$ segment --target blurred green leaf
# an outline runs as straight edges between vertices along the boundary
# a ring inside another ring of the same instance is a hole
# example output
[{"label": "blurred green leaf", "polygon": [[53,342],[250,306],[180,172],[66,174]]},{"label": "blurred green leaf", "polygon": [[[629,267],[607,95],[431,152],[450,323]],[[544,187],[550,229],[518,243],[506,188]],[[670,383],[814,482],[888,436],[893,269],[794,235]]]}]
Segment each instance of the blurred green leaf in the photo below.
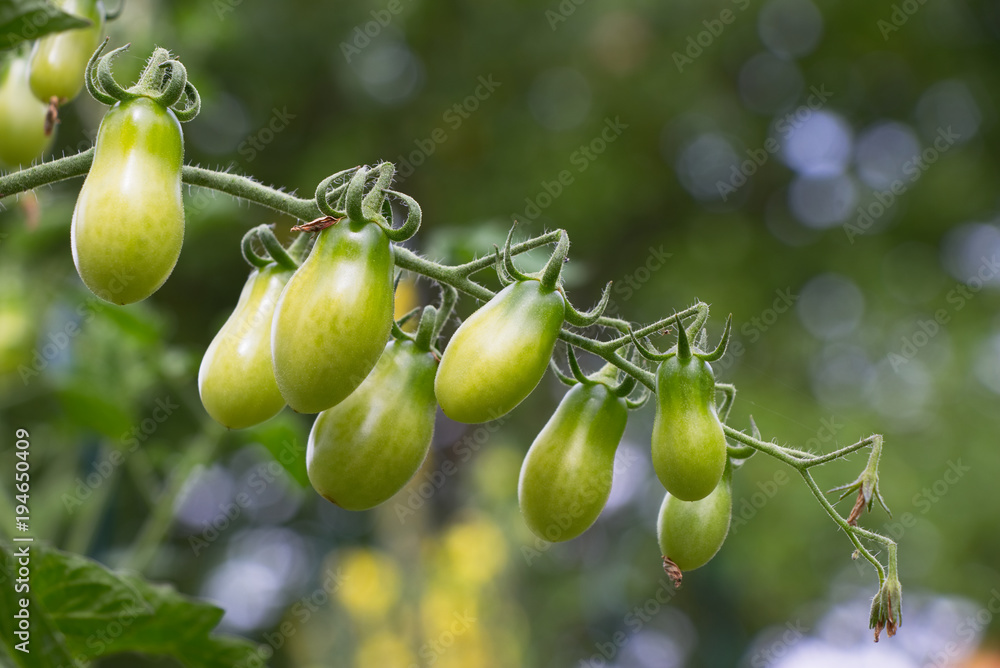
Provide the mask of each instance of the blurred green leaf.
[{"label": "blurred green leaf", "polygon": [[113,439],[118,439],[132,427],[133,421],[129,413],[121,406],[119,402],[110,400],[85,387],[73,387],[59,391],[57,396],[68,418],[78,425],[84,426]]},{"label": "blurred green leaf", "polygon": [[11,49],[28,40],[37,39],[48,34],[90,26],[90,21],[62,11],[49,2],[42,0],[4,0],[0,5],[0,50]]},{"label": "blurred green leaf", "polygon": [[[230,668],[251,658],[257,649],[253,643],[236,638],[210,635],[223,616],[222,609],[183,596],[167,585],[153,585],[135,575],[112,572],[100,564],[84,557],[37,546],[31,546],[32,654],[26,655],[33,662],[38,646],[53,649],[42,663],[20,663],[21,666],[72,666],[71,654],[90,660],[124,652],[172,656],[191,668]],[[10,548],[4,544],[0,549],[3,560],[3,575],[9,580],[13,579],[15,563]],[[6,589],[3,600],[5,607],[14,603]],[[11,620],[12,614],[4,614],[0,626]],[[4,632],[4,637],[10,646],[13,633]]]},{"label": "blurred green leaf", "polygon": [[289,475],[303,488],[308,488],[310,484],[308,479],[305,460],[307,436],[302,428],[301,422],[292,416],[280,415],[249,432],[251,439],[256,441],[263,445],[284,468]]}]

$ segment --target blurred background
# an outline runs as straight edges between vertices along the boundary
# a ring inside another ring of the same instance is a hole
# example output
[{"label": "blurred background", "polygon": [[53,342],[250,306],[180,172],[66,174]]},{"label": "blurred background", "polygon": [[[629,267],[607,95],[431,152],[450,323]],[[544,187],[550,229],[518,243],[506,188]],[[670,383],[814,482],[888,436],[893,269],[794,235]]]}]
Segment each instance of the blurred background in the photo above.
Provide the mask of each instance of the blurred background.
[{"label": "blurred background", "polygon": [[[826,451],[878,432],[886,436],[880,487],[894,515],[864,514],[861,524],[898,539],[904,623],[897,637],[872,644],[867,609],[878,579],[795,477],[763,455],[752,458],[735,478],[733,528],[721,553],[673,594],[661,569],[654,520],[663,493],[648,462],[652,408],[633,413],[618,456],[612,498],[597,524],[577,540],[553,545],[536,540],[518,516],[516,486],[520,460],[563,393],[551,374],[503,426],[463,426],[440,418],[431,457],[408,488],[374,512],[350,513],[328,504],[307,486],[303,458],[310,420],[287,411],[259,428],[227,434],[211,425],[197,397],[196,374],[202,353],[231,310],[247,274],[238,241],[252,224],[294,222],[210,191],[186,191],[187,237],[179,264],[167,284],[148,301],[122,309],[99,302],[82,286],[70,258],[68,230],[79,179],[3,202],[0,220],[0,428],[33,431],[37,534],[113,566],[132,567],[225,607],[224,628],[268,645],[272,666],[370,666],[897,667],[1000,666],[1000,500],[995,483],[1000,472],[1000,247],[997,104],[1000,87],[1000,3],[950,0],[858,4],[808,0],[636,1],[267,3],[130,0],[111,28],[112,44],[133,43],[115,67],[121,81],[136,75],[155,44],[177,52],[203,96],[203,113],[184,129],[188,162],[237,171],[308,196],[324,176],[349,166],[391,159],[400,170],[396,185],[422,203],[425,225],[410,245],[436,259],[459,262],[492,249],[516,218],[523,236],[562,226],[574,241],[566,284],[575,303],[586,308],[613,278],[612,314],[646,323],[700,299],[712,304],[711,338],[732,312],[735,343],[715,371],[740,389],[730,423],[744,430],[752,413],[766,440]],[[89,147],[105,108],[82,97],[64,109],[52,155]],[[853,480],[867,461],[862,453],[818,472],[824,489]],[[412,305],[434,296],[430,285],[408,282],[400,299]],[[162,665],[130,657],[101,666]]]}]

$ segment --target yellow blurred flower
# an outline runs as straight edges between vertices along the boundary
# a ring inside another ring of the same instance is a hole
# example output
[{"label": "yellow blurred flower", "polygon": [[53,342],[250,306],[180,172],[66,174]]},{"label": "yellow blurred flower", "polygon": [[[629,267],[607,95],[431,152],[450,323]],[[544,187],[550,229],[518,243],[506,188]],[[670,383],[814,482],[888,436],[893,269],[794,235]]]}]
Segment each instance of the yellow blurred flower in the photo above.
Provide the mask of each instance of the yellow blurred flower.
[{"label": "yellow blurred flower", "polygon": [[476,518],[455,525],[449,529],[443,540],[444,557],[446,564],[445,572],[449,574],[459,583],[478,585],[488,582],[500,572],[506,563],[507,557],[507,546],[503,533],[496,524],[486,518]]},{"label": "yellow blurred flower", "polygon": [[[394,311],[394,319],[398,319],[419,305],[420,301],[420,297],[415,280],[410,277],[405,277],[399,281],[398,285],[395,292]],[[402,328],[406,331],[415,331],[418,320],[412,317]]]},{"label": "yellow blurred flower", "polygon": [[409,668],[417,665],[413,654],[404,639],[388,631],[379,631],[364,638],[360,643],[355,656],[355,667],[360,668]]},{"label": "yellow blurred flower", "polygon": [[376,551],[362,548],[343,552],[340,561],[344,576],[344,581],[337,593],[342,604],[352,616],[365,620],[383,618],[399,599],[400,591],[400,575],[398,567],[392,559]]}]

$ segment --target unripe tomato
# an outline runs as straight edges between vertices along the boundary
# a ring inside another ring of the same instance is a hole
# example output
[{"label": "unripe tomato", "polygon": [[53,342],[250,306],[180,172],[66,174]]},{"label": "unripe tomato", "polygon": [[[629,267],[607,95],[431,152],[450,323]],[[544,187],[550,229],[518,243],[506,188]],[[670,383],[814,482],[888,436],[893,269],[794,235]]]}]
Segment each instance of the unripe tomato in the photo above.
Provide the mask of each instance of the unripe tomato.
[{"label": "unripe tomato", "polygon": [[338,404],[357,388],[374,367],[388,340],[393,317],[393,254],[389,240],[377,225],[345,220],[321,231],[310,255],[288,283],[279,300],[272,330],[272,352],[275,376],[282,395],[294,410],[304,413],[317,413]]},{"label": "unripe tomato", "polygon": [[119,304],[138,302],[153,294],[168,278],[180,254],[184,232],[184,214],[181,193],[181,173],[183,158],[183,141],[180,125],[173,112],[148,98],[141,97],[130,101],[116,103],[103,118],[98,134],[94,161],[80,192],[73,215],[71,233],[74,262],[84,283],[100,298]]},{"label": "unripe tomato", "polygon": [[45,135],[45,123],[47,106],[38,101],[32,94],[28,85],[28,62],[26,58],[13,58],[5,67],[0,64],[0,161],[14,167],[29,164],[43,153],[53,138]]},{"label": "unripe tomato", "polygon": [[271,357],[271,332],[273,315],[282,290],[293,272],[274,263],[261,269],[255,269],[245,284],[234,311],[210,344],[201,363],[198,380],[201,399],[208,413],[218,422],[231,429],[242,429],[261,423],[277,414],[286,405],[275,381]]},{"label": "unripe tomato", "polygon": [[64,0],[59,4],[62,11],[90,21],[91,25],[87,27],[50,34],[39,39],[31,54],[30,85],[35,97],[47,104],[54,97],[64,102],[74,99],[80,92],[84,84],[84,73],[91,55],[99,45],[105,22],[105,13],[102,0]]},{"label": "unripe tomato", "polygon": [[728,533],[732,508],[731,475],[727,473],[710,494],[699,500],[690,502],[679,499],[668,492],[661,506],[658,521],[658,539],[662,555],[674,562],[681,571],[694,570],[706,564],[720,549]]},{"label": "unripe tomato", "polygon": [[432,354],[407,341],[393,341],[388,344],[374,369],[357,389],[344,400],[317,417],[309,437],[306,456],[308,476],[314,488],[329,501],[349,510],[364,510],[384,502],[398,492],[414,475],[427,455],[432,440],[436,409],[433,384],[437,363]]},{"label": "unripe tomato", "polygon": [[694,354],[682,360],[678,354],[661,363],[656,373],[656,409],[652,437],[652,459],[656,475],[669,493],[684,501],[694,501],[705,497],[715,489],[723,473],[726,461],[727,451],[724,432],[716,411],[714,374],[709,364]]},{"label": "unripe tomato", "polygon": [[466,423],[477,423],[495,419],[509,412],[530,394],[544,375],[564,318],[565,302],[560,293],[554,290],[546,291],[538,280],[525,280],[507,286],[465,321],[454,334],[443,355],[435,384],[437,398],[445,414],[454,420]]},{"label": "unripe tomato", "polygon": [[604,383],[578,384],[565,395],[558,408],[531,445],[521,469],[518,489],[520,510],[529,528],[539,537],[550,542],[565,541],[576,537],[592,525],[604,507],[611,491],[615,454],[626,427],[627,411],[625,400],[614,395]]}]

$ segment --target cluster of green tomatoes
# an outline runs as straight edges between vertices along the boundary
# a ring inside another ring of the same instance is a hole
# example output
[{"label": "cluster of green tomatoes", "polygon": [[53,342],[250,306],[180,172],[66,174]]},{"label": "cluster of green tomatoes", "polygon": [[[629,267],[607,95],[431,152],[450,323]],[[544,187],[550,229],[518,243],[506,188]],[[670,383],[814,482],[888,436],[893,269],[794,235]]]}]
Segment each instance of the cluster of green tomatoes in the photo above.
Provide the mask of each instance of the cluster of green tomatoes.
[{"label": "cluster of green tomatoes", "polygon": [[[323,216],[296,229],[302,233],[286,249],[267,225],[252,229],[243,240],[243,254],[253,267],[234,310],[206,351],[197,377],[201,399],[210,416],[229,429],[244,429],[271,419],[287,405],[299,413],[316,414],[306,453],[309,481],[322,496],[345,509],[362,510],[382,504],[402,489],[421,467],[431,447],[437,407],[458,423],[479,423],[502,418],[532,393],[551,364],[571,388],[529,449],[520,473],[519,504],[527,526],[544,541],[564,541],[578,536],[595,522],[610,494],[616,450],[624,434],[628,412],[649,400],[649,392],[632,399],[638,380],[611,363],[586,376],[569,346],[570,378],[551,361],[564,324],[583,327],[598,323],[609,293],[592,312],[580,313],[567,300],[560,278],[570,243],[564,231],[543,270],[523,275],[514,264],[510,235],[503,250],[496,248],[495,267],[504,287],[457,327],[445,348],[438,345],[458,298],[452,281],[440,279],[442,300],[403,317],[418,320],[413,334],[394,319],[397,243],[410,238],[420,226],[421,208],[411,197],[391,189],[395,167],[383,164],[340,171],[318,185],[316,204]],[[74,262],[83,281],[98,297],[122,305],[148,298],[167,280],[180,254],[184,231],[181,183],[183,144],[180,122],[195,118],[201,102],[182,65],[157,48],[136,85],[125,90],[111,75],[111,62],[126,46],[102,56],[106,42],[91,55],[84,77],[91,95],[111,106],[99,128],[93,160],[74,210],[71,233]],[[654,470],[667,491],[659,516],[659,543],[669,573],[702,567],[718,551],[728,532],[731,510],[731,472],[710,363],[724,354],[730,326],[715,351],[706,352],[702,317],[686,329],[678,316],[676,345],[667,353],[657,353],[633,335],[634,353],[656,362],[656,416],[651,442]],[[406,221],[394,228],[391,198],[407,208]]]},{"label": "cluster of green tomatoes", "polygon": [[85,68],[89,58],[99,44],[106,19],[115,17],[106,15],[102,0],[66,0],[61,3],[61,10],[89,22],[90,26],[47,35],[36,40],[29,52],[22,49],[0,66],[0,162],[13,166],[29,164],[50,146],[53,136],[54,119],[57,107],[76,98],[83,88]]},{"label": "cluster of green tomatoes", "polygon": [[[318,231],[310,249],[302,236],[284,250],[266,225],[252,230],[244,241],[245,255],[255,264],[234,311],[206,351],[199,373],[200,396],[209,415],[229,428],[245,428],[267,420],[288,405],[299,413],[318,413],[307,442],[307,471],[312,485],[323,497],[346,509],[364,510],[385,502],[402,489],[418,471],[431,449],[437,406],[452,420],[469,424],[501,419],[531,394],[549,367],[570,306],[558,280],[567,245],[561,241],[543,271],[513,277],[500,266],[511,263],[509,240],[496,265],[504,287],[457,327],[443,351],[437,346],[455,301],[454,289],[444,288],[440,305],[421,308],[415,333],[409,335],[393,318],[394,265],[391,235],[407,232],[420,212],[410,198],[408,221],[395,230],[379,211],[383,205],[379,182],[390,182],[393,167],[383,162],[373,188],[365,193],[368,168],[352,169],[341,187],[343,216],[327,216],[300,228]],[[731,510],[731,477],[726,440],[716,406],[716,385],[710,363],[723,355],[729,327],[717,349],[707,353],[692,345],[679,318],[676,348],[662,355],[635,340],[643,355],[660,362],[656,376],[656,417],[651,441],[654,467],[667,492],[660,512],[659,537],[668,570],[679,580],[681,571],[702,567],[718,551],[728,532]],[[529,449],[520,473],[519,504],[528,527],[543,540],[562,541],[577,537],[594,523],[610,496],[616,451],[625,431],[628,411],[645,403],[628,399],[638,383],[609,363],[597,373],[585,375],[571,352],[572,377],[559,373],[572,386]],[[265,258],[252,251],[255,240],[269,252]],[[308,253],[300,266],[295,256]]]}]

